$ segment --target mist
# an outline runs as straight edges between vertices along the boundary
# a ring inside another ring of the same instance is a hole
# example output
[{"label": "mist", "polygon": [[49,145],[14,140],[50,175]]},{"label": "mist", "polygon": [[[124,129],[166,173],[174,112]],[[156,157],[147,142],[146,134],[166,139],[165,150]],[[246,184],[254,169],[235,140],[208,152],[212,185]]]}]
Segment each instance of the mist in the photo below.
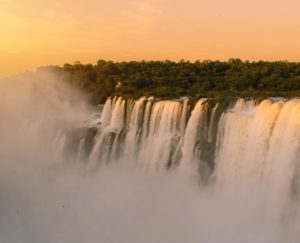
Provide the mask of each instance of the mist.
[{"label": "mist", "polygon": [[258,188],[250,193],[246,193],[241,185],[235,185],[235,190],[230,192],[222,190],[212,184],[204,185],[192,176],[184,176],[176,169],[154,172],[134,165],[127,157],[108,163],[103,163],[96,167],[89,166],[89,161],[78,161],[62,152],[62,144],[65,138],[61,134],[81,126],[95,117],[96,109],[89,106],[80,92],[67,85],[62,78],[51,73],[43,72],[34,74],[30,73],[0,81],[0,241],[8,243],[92,243],[96,242],[115,243],[153,242],[158,243],[179,243],[186,242],[225,243],[267,243],[298,242],[299,232],[299,224],[297,212],[290,205],[285,218],[277,220],[264,213],[268,206],[264,188]]}]

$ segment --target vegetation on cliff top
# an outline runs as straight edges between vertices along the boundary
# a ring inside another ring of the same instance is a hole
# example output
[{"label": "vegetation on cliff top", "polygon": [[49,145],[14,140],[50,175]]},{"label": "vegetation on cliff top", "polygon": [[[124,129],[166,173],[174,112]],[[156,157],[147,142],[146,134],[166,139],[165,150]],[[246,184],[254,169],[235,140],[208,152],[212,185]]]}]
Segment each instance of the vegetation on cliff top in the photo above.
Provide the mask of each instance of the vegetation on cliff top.
[{"label": "vegetation on cliff top", "polygon": [[164,98],[173,98],[181,96],[216,97],[220,98],[225,97],[253,97],[255,98],[273,96],[280,96],[285,97],[300,96],[300,63],[283,61],[273,62],[260,61],[256,62],[242,61],[238,59],[231,59],[226,62],[218,61],[198,61],[194,62],[184,61],[177,62],[169,61],[142,61],[116,62],[99,60],[96,65],[89,64],[85,65],[78,62],[71,64],[66,64],[62,67],[57,66],[45,67],[40,68],[39,70],[50,69],[62,75],[73,85],[85,92],[90,98],[93,103],[103,103],[108,96],[114,95],[118,95],[134,97],[143,96],[154,96]]}]

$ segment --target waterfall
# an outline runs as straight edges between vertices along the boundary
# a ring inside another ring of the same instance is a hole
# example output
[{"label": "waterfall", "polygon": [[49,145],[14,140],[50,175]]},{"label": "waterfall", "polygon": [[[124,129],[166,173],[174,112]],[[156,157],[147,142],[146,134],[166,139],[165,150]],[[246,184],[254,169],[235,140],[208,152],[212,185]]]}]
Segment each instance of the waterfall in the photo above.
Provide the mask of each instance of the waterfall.
[{"label": "waterfall", "polygon": [[[282,212],[298,179],[297,169],[299,165],[300,137],[300,101],[296,99],[288,101],[275,99],[267,99],[257,104],[253,101],[239,99],[235,103],[224,108],[223,104],[207,99],[202,99],[194,103],[189,99],[166,101],[155,100],[144,97],[137,100],[127,100],[121,97],[107,99],[100,120],[89,157],[89,161],[94,164],[109,163],[115,161],[122,163],[129,163],[153,172],[163,171],[172,168],[188,176],[196,176],[205,184],[212,183],[220,189],[235,192],[239,186],[244,193],[251,193],[259,188],[265,190],[269,196],[271,214],[276,215],[273,211]],[[79,144],[81,151],[83,145]]]},{"label": "waterfall", "polygon": [[[287,166],[289,162],[294,168],[297,164],[295,160],[299,142],[297,117],[298,113],[299,100],[288,101],[267,99],[257,105],[253,101],[237,100],[235,104],[222,110],[219,102],[210,106],[210,100],[202,99],[194,104],[188,99],[168,101],[157,101],[143,97],[135,101],[115,97],[107,100],[104,106],[89,160],[95,163],[108,163],[116,159],[126,163],[132,163],[156,171],[179,166],[179,171],[184,171],[209,173],[210,177],[219,185],[223,187],[229,187],[237,183],[251,183],[254,188],[259,183],[275,180],[275,176],[283,160],[290,161],[283,164]],[[213,161],[208,161],[206,154],[209,148]],[[288,172],[293,174],[293,169]],[[213,129],[216,123],[217,129]]]},{"label": "waterfall", "polygon": [[197,143],[199,139],[198,140],[198,135],[205,111],[204,106],[205,108],[205,103],[204,105],[205,100],[201,100],[199,101],[198,101],[194,108],[192,112],[186,128],[183,140],[182,151],[182,157],[180,161],[180,169],[186,173],[197,173],[198,171],[196,163],[200,163],[199,158],[199,153]]},{"label": "waterfall", "polygon": [[[247,242],[282,243],[281,235],[289,239],[298,239],[300,220],[300,99],[266,99],[258,103],[253,100],[238,99],[231,101],[222,101],[206,98],[198,99],[187,97],[171,100],[162,100],[145,97],[134,99],[119,97],[109,97],[104,104],[87,113],[90,117],[81,114],[73,124],[69,111],[57,118],[55,109],[45,116],[44,111],[35,116],[24,119],[16,131],[7,123],[10,130],[2,129],[1,133],[6,135],[1,143],[0,155],[5,161],[0,179],[2,188],[12,178],[11,186],[20,185],[14,194],[13,202],[19,203],[19,194],[23,189],[40,203],[25,200],[25,204],[39,219],[39,214],[48,210],[55,213],[54,218],[63,215],[65,211],[70,210],[61,225],[68,228],[68,217],[77,217],[71,222],[78,222],[78,229],[87,222],[85,230],[90,230],[95,235],[104,242],[122,242],[125,236],[125,242],[143,242],[144,231],[148,225],[157,236],[157,242]],[[7,193],[7,201],[5,207],[12,209],[5,214],[2,226],[6,224],[7,219],[14,220],[10,215],[17,215],[15,222],[19,222],[18,207],[10,208],[10,193]],[[34,161],[33,167],[39,168],[41,161],[47,164],[40,171],[30,170],[26,163],[21,167],[23,161]],[[80,169],[80,176],[75,176],[69,172],[70,168]],[[70,234],[84,232],[70,227]],[[167,240],[162,237],[167,227],[169,231]],[[132,234],[121,234],[124,227]],[[54,183],[56,189],[48,188],[48,184]],[[89,222],[89,217],[95,219],[95,224]],[[60,235],[51,234],[55,239],[59,239]],[[16,170],[18,175],[16,180],[13,176]],[[48,175],[38,181],[35,176],[42,177]],[[105,232],[111,232],[106,240]],[[183,228],[185,237],[180,238]],[[193,241],[189,241],[190,231],[192,236]],[[35,196],[36,187],[40,194]],[[89,210],[88,216],[82,212]],[[44,183],[40,189],[40,180]],[[39,227],[37,221],[32,224]],[[88,232],[84,238],[90,238]],[[43,239],[42,231],[39,239]],[[140,238],[136,234],[137,230],[140,234]],[[115,229],[118,234],[114,237]],[[113,241],[108,238],[118,239]]]}]

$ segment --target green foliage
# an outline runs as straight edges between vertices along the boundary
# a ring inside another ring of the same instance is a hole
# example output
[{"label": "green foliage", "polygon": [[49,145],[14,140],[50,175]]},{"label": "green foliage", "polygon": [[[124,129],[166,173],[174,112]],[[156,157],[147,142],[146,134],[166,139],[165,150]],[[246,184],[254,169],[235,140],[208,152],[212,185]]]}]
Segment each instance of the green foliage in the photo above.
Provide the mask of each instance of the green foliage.
[{"label": "green foliage", "polygon": [[67,77],[68,82],[86,92],[94,103],[103,103],[108,96],[115,95],[121,95],[135,97],[144,95],[168,98],[174,98],[185,95],[195,96],[216,97],[220,98],[227,97],[252,97],[260,99],[269,96],[281,96],[285,97],[300,96],[300,63],[295,63],[283,61],[275,62],[268,62],[262,61],[256,62],[242,61],[238,59],[231,59],[226,62],[216,61],[198,61],[194,62],[184,61],[177,62],[167,61],[114,62],[110,61],[99,60],[96,65],[84,65],[77,62],[72,65],[67,63],[62,67],[50,67]]}]

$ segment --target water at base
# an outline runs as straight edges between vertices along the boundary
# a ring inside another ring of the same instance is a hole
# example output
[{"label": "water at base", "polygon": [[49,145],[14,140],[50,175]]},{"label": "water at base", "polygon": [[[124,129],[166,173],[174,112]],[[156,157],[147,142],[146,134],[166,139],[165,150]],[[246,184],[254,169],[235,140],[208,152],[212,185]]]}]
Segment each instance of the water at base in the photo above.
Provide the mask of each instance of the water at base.
[{"label": "water at base", "polygon": [[119,98],[108,99],[101,112],[87,106],[77,93],[64,85],[51,74],[21,76],[0,84],[0,242],[11,243],[96,243],[143,242],[168,243],[194,242],[217,243],[267,243],[298,242],[300,237],[299,192],[300,100],[266,100],[257,105],[252,101],[240,100],[226,104],[204,99],[195,102],[187,98],[170,101],[157,101],[145,98],[134,100]]}]

